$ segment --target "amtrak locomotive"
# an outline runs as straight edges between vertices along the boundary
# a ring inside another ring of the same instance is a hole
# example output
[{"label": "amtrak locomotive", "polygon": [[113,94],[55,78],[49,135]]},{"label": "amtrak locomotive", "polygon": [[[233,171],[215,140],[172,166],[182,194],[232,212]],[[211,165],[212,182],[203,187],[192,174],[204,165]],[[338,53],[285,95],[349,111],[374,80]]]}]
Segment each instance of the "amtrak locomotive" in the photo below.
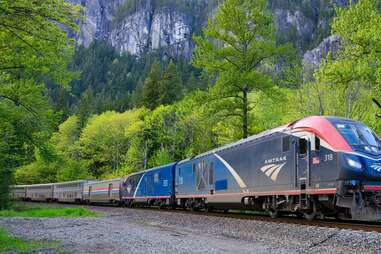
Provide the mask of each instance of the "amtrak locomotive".
[{"label": "amtrak locomotive", "polygon": [[[362,123],[347,119],[335,117],[311,116],[210,151],[185,160],[140,172],[135,173],[120,179],[116,179],[101,188],[102,197],[95,198],[98,182],[86,182],[82,189],[82,201],[93,202],[115,202],[127,206],[139,206],[178,207],[196,210],[220,210],[239,209],[261,211],[267,211],[273,218],[280,214],[291,213],[311,219],[318,217],[331,216],[361,220],[377,220],[381,218],[381,141],[373,131]],[[32,186],[14,186],[14,197],[23,198],[21,187],[25,189],[25,198],[28,198],[28,189]]]}]

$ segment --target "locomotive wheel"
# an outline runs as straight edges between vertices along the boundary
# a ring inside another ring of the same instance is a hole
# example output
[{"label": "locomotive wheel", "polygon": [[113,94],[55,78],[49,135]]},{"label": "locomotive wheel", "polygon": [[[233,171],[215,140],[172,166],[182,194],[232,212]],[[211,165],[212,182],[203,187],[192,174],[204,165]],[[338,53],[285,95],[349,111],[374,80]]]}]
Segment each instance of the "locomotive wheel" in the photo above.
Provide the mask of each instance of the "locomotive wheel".
[{"label": "locomotive wheel", "polygon": [[190,211],[195,212],[198,210],[196,207],[194,202],[193,201],[190,205]]},{"label": "locomotive wheel", "polygon": [[317,212],[306,212],[304,213],[303,214],[303,215],[306,219],[311,221],[315,219],[317,214],[315,213]]},{"label": "locomotive wheel", "polygon": [[205,213],[208,213],[213,211],[213,207],[206,205],[206,206],[204,210]]},{"label": "locomotive wheel", "polygon": [[269,212],[270,217],[274,219],[278,217],[278,210],[274,209],[270,209]]}]

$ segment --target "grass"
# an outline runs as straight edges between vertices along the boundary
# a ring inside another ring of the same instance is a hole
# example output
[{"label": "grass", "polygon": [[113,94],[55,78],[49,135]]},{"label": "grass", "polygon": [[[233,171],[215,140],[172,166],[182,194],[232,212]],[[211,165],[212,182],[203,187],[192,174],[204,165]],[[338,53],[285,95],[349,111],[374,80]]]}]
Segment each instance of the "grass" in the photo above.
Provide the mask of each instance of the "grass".
[{"label": "grass", "polygon": [[12,208],[8,210],[0,210],[0,217],[45,217],[49,218],[56,217],[92,217],[100,215],[95,212],[89,210],[82,207],[68,208],[55,208],[39,206],[35,206],[18,204],[14,204]]},{"label": "grass", "polygon": [[10,236],[6,230],[0,227],[0,253],[14,251],[20,252],[24,252],[41,249],[49,248],[53,248],[57,250],[58,250],[59,246],[59,241],[40,241],[28,240],[24,240],[20,238]]}]

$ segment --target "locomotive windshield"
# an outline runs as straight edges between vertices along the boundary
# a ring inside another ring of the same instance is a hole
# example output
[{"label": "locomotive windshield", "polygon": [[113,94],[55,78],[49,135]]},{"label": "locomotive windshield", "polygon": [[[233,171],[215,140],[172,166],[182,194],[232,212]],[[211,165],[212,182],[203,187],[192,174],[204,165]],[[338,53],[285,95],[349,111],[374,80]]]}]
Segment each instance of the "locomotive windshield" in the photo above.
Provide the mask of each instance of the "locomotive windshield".
[{"label": "locomotive windshield", "polygon": [[336,123],[335,126],[340,133],[354,150],[368,153],[377,154],[381,154],[381,142],[377,135],[368,127],[362,124],[358,123]]}]

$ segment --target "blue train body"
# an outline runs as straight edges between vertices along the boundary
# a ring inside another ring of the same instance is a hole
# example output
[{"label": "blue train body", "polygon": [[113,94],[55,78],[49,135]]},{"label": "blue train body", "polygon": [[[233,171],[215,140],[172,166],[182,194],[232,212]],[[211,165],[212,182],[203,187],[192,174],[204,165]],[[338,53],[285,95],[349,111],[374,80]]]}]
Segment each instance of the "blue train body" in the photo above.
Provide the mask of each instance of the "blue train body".
[{"label": "blue train body", "polygon": [[128,204],[137,203],[145,203],[153,205],[169,205],[174,197],[174,174],[176,163],[173,163],[140,172],[127,176],[123,182],[121,195],[123,200]]}]

